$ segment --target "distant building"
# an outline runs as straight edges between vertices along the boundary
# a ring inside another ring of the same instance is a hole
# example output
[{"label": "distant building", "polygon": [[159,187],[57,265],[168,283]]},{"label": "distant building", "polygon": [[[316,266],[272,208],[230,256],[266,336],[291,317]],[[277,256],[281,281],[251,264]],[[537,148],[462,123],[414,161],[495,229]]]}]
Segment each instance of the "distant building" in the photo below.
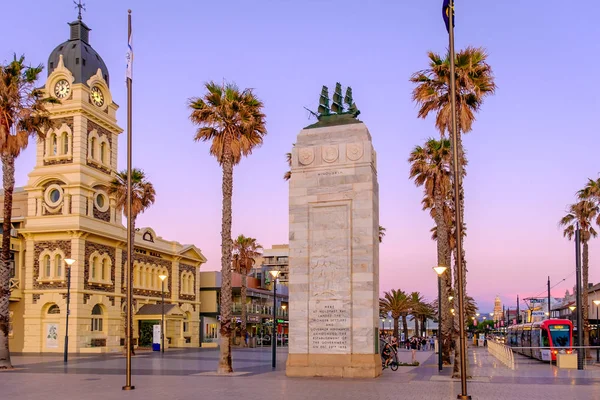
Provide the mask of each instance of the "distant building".
[{"label": "distant building", "polygon": [[[220,298],[222,281],[221,272],[213,271],[209,272],[200,272],[200,323],[201,327],[200,340],[202,347],[213,347],[218,345],[220,337]],[[260,279],[253,277],[247,277],[247,299],[246,303],[247,317],[247,331],[250,336],[258,338],[271,337],[273,330],[273,289],[265,286]],[[287,335],[288,329],[289,296],[287,286],[278,284],[277,289],[277,332],[281,335]],[[241,289],[242,275],[232,272],[233,316],[236,321],[237,330],[233,344],[239,344],[241,339],[240,334],[241,311],[243,306],[241,302]]]},{"label": "distant building", "polygon": [[268,271],[276,269],[280,271],[278,279],[280,283],[288,283],[289,263],[289,244],[278,244],[269,249],[264,249],[262,255],[259,257],[255,258],[254,268],[251,274],[269,287],[271,278]]},{"label": "distant building", "polygon": [[496,296],[494,304],[493,316],[493,320],[496,322],[504,320],[504,315],[502,307],[502,303],[500,297]]}]

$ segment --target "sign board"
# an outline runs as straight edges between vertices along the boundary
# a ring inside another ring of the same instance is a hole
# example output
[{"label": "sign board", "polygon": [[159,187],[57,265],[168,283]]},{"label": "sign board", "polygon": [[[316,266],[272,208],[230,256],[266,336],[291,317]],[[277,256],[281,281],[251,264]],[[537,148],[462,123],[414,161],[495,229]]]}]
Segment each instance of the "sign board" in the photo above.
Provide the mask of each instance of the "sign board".
[{"label": "sign board", "polygon": [[153,344],[160,344],[161,342],[161,325],[157,324],[158,325],[153,325]]},{"label": "sign board", "polygon": [[551,361],[551,350],[547,349],[545,350],[541,350],[542,361]]},{"label": "sign board", "polygon": [[542,311],[532,311],[531,314],[532,317],[542,317],[546,316],[546,312]]},{"label": "sign board", "polygon": [[54,323],[49,323],[47,324],[46,325],[46,335],[45,333],[46,341],[46,348],[50,349],[51,348],[57,348],[59,347],[58,342],[58,324]]}]

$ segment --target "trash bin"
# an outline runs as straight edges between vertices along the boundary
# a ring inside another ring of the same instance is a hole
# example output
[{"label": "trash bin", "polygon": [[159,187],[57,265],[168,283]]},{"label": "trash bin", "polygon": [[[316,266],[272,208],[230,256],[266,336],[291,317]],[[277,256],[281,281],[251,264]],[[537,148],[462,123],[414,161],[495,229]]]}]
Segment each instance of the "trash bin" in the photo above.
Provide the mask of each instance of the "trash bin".
[{"label": "trash bin", "polygon": [[152,350],[154,351],[158,351],[162,350],[160,348],[160,343],[153,343],[152,346]]},{"label": "trash bin", "polygon": [[255,348],[256,346],[257,341],[256,337],[250,337],[248,341],[248,346],[251,348]]}]

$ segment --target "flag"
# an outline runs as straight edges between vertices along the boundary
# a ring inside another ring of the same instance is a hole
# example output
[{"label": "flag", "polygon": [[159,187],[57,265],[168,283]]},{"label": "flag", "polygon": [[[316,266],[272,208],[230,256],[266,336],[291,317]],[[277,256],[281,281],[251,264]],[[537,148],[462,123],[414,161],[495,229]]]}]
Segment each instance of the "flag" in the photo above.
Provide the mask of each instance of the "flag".
[{"label": "flag", "polygon": [[134,55],[133,57],[132,40],[132,33],[129,34],[128,43],[128,47],[126,55],[127,66],[126,69],[126,78],[132,79],[132,67],[133,61]]},{"label": "flag", "polygon": [[[444,0],[442,9],[443,17],[446,27],[446,28],[449,33],[449,16],[450,4],[450,0]],[[454,10],[452,15],[453,17],[453,28],[455,25]],[[452,9],[454,9],[454,8],[453,5],[454,5],[452,1]]]}]

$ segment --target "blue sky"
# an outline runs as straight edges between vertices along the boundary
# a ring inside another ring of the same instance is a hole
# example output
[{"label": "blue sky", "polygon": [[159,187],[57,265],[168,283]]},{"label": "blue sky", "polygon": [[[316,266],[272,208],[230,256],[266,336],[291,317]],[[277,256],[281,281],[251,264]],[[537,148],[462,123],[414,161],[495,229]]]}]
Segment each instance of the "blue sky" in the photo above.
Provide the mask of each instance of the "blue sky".
[{"label": "blue sky", "polygon": [[[281,178],[286,169],[285,157],[301,128],[311,123],[303,107],[316,109],[321,86],[351,85],[363,120],[371,132],[379,161],[380,221],[389,230],[381,249],[381,289],[419,290],[432,300],[436,293],[436,278],[430,267],[436,262],[435,247],[428,233],[434,222],[420,208],[421,191],[409,181],[407,157],[412,147],[437,134],[432,119],[418,121],[411,95],[410,74],[427,66],[426,51],[446,52],[447,36],[441,16],[441,0],[305,1],[270,0],[244,1],[89,1],[83,19],[92,29],[90,41],[110,68],[112,97],[120,104],[119,122],[124,128],[126,102],[124,81],[128,7],[133,10],[135,63],[134,68],[134,165],[147,171],[157,190],[157,202],[139,221],[141,225],[153,226],[160,236],[198,245],[209,259],[207,269],[220,269],[220,235],[221,173],[216,161],[208,155],[208,145],[193,142],[194,128],[188,120],[187,98],[202,95],[204,81],[225,79],[254,89],[265,104],[269,133],[263,146],[236,169],[234,180],[234,232],[256,237],[264,246],[287,242],[287,185]],[[486,101],[465,143],[469,160],[468,175],[465,181],[469,291],[484,308],[491,308],[496,294],[512,305],[517,293],[524,297],[542,292],[548,275],[557,282],[574,271],[573,245],[561,237],[557,224],[576,190],[599,172],[597,141],[599,38],[600,3],[593,1],[492,1],[458,0],[456,7],[456,48],[472,45],[487,48],[498,86],[497,94]],[[44,63],[54,47],[68,38],[68,23],[77,17],[71,1],[29,1],[26,13],[17,1],[4,4],[4,34],[0,38],[0,61],[23,52],[32,63]],[[23,185],[34,162],[33,146],[17,162],[17,185]],[[597,268],[600,251],[596,241],[591,243],[590,282],[600,280]],[[558,297],[575,284],[572,276],[552,292]],[[120,136],[119,167],[125,167],[125,135]]]}]

